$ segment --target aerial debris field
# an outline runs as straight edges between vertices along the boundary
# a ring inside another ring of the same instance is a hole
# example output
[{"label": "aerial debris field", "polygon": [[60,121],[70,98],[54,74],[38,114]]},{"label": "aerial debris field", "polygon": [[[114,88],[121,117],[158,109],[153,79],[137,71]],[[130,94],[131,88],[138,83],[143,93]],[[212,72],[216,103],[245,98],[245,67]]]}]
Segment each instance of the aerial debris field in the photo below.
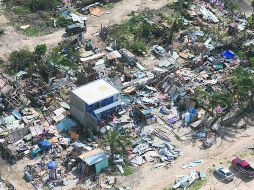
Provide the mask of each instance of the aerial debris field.
[{"label": "aerial debris field", "polygon": [[196,0],[183,1],[153,0],[23,0],[1,0],[0,5],[0,152],[0,189],[17,190],[37,189],[94,190],[166,190],[177,189],[204,190],[253,189],[254,181],[254,127],[254,20],[253,5],[250,1]]}]

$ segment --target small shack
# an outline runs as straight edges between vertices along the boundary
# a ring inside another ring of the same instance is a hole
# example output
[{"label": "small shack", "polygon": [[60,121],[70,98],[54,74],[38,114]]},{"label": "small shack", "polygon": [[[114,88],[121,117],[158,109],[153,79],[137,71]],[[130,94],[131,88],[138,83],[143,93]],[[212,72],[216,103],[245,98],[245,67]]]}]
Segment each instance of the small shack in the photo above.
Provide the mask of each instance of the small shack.
[{"label": "small shack", "polygon": [[95,149],[84,153],[79,156],[79,162],[78,167],[81,175],[89,176],[100,173],[102,169],[107,168],[109,164],[108,161],[108,157],[105,151],[104,151],[100,149]]}]

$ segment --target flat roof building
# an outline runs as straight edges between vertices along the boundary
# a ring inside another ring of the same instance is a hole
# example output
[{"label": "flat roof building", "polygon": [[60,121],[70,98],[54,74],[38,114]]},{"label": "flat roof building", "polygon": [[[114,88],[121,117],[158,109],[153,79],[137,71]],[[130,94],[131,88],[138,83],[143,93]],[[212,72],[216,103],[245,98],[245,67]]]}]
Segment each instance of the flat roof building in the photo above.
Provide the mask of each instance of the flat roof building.
[{"label": "flat roof building", "polygon": [[120,93],[117,89],[103,79],[99,79],[81,87],[71,92],[74,94],[82,100],[88,105],[90,105],[110,97],[116,95]]},{"label": "flat roof building", "polygon": [[120,91],[107,81],[103,79],[99,79],[80,87],[76,89],[71,92],[71,113],[72,117],[76,119],[82,126],[88,129],[90,128],[91,130],[97,128],[98,130],[98,125],[102,121],[107,119],[111,117],[113,113],[117,111],[121,103],[121,101],[119,98]]}]

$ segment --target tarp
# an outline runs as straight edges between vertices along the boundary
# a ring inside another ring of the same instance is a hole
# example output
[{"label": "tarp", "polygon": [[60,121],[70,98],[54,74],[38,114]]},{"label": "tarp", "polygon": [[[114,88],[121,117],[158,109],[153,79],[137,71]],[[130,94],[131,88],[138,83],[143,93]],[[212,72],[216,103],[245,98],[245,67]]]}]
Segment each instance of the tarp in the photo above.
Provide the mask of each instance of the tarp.
[{"label": "tarp", "polygon": [[38,143],[39,147],[44,148],[50,147],[52,144],[50,141],[44,140],[46,141],[42,141]]},{"label": "tarp", "polygon": [[69,118],[66,118],[64,119],[56,125],[58,129],[60,129],[62,131],[66,131],[77,126],[77,124],[73,119]]},{"label": "tarp", "polygon": [[226,51],[221,55],[227,59],[233,59],[235,55],[234,52],[230,51]]}]

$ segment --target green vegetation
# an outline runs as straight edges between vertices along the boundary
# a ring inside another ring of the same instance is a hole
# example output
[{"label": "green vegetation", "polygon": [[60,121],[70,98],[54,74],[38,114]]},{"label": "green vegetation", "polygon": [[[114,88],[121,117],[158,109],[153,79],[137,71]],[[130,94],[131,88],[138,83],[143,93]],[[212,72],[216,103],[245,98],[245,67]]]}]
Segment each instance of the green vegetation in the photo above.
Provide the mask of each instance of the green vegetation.
[{"label": "green vegetation", "polygon": [[234,1],[228,0],[224,2],[225,4],[225,9],[230,10],[228,11],[234,12],[234,11],[239,9],[240,7],[239,3]]},{"label": "green vegetation", "polygon": [[4,35],[4,29],[0,28],[0,37]]},{"label": "green vegetation", "polygon": [[31,26],[27,28],[28,29],[23,30],[23,33],[27,36],[31,37],[38,36],[40,32],[40,29],[38,27],[34,26]]},{"label": "green vegetation", "polygon": [[9,60],[11,64],[11,68],[17,72],[21,70],[23,70],[31,64],[35,63],[34,62],[34,57],[33,53],[26,49],[24,49],[17,51],[13,51],[10,55]]},{"label": "green vegetation", "polygon": [[164,7],[164,8],[156,11],[147,9],[141,12],[137,13],[133,12],[129,15],[131,19],[124,21],[120,24],[112,26],[109,30],[108,35],[109,36],[108,40],[116,40],[117,44],[117,48],[125,48],[130,50],[134,53],[138,55],[143,55],[143,52],[146,52],[148,50],[146,48],[150,46],[163,41],[166,43],[170,43],[173,37],[173,33],[178,31],[184,28],[184,21],[182,16],[178,10],[175,10],[170,7]]},{"label": "green vegetation", "polygon": [[248,23],[248,27],[249,29],[253,29],[254,27],[254,15],[253,12],[251,16],[247,18]]},{"label": "green vegetation", "polygon": [[28,7],[24,6],[17,6],[13,7],[13,10],[16,14],[21,15],[27,14],[31,12],[30,11]]},{"label": "green vegetation", "polygon": [[254,57],[250,57],[249,60],[250,66],[253,67],[254,67]]},{"label": "green vegetation", "polygon": [[[48,34],[58,29],[54,28],[53,27],[53,19],[51,18],[54,18],[56,13],[54,10],[56,10],[57,5],[60,5],[61,0],[39,0],[41,1],[33,0],[13,0],[9,1],[5,0],[4,2],[6,5],[6,15],[11,22],[10,22],[17,30],[21,30],[24,34],[30,37],[31,36],[37,36],[43,34]],[[30,27],[24,30],[23,30],[19,27],[23,25],[30,25]]]},{"label": "green vegetation", "polygon": [[146,44],[144,42],[137,40],[138,41],[134,41],[131,48],[132,48],[133,52],[139,55],[141,55],[143,54],[141,53],[146,51]]},{"label": "green vegetation", "polygon": [[171,187],[167,187],[169,188],[165,188],[162,190],[173,190],[173,188]]},{"label": "green vegetation", "polygon": [[58,27],[62,27],[62,28],[67,26],[72,23],[71,22],[71,21],[62,16],[61,16],[57,18],[56,25]]},{"label": "green vegetation", "polygon": [[[226,82],[230,90],[222,92],[213,93],[209,93],[209,89],[207,92],[203,89],[197,89],[196,92],[197,98],[200,102],[198,103],[203,106],[207,113],[218,118],[221,118],[227,114],[236,103],[239,109],[240,110],[244,110],[253,106],[253,100],[254,78],[254,74],[250,72],[245,70],[242,67],[238,67],[238,68],[234,70],[232,78],[228,79]],[[215,112],[215,109],[219,107],[223,107],[226,111],[222,113],[218,112]]]},{"label": "green vegetation", "polygon": [[5,3],[10,3],[14,9],[15,13],[20,14],[25,14],[30,12],[30,11],[34,12],[43,11],[50,11],[57,8],[58,5],[60,4],[61,0],[11,0],[13,1],[7,0],[2,1]]},{"label": "green vegetation", "polygon": [[191,185],[192,186],[189,186],[188,190],[200,190],[202,186],[206,183],[206,180],[198,180],[194,181]]},{"label": "green vegetation", "polygon": [[133,167],[127,166],[123,168],[124,172],[124,174],[122,175],[127,176],[132,174],[136,171],[135,170]]},{"label": "green vegetation", "polygon": [[32,52],[27,49],[23,49],[18,51],[14,51],[10,54],[9,58],[10,64],[10,68],[9,73],[14,74],[22,70],[30,69],[28,70],[32,72],[33,72],[36,64],[41,63],[40,60],[42,60],[42,59],[45,54],[47,50],[47,49],[46,45],[37,45],[35,49],[36,50]]},{"label": "green vegetation", "polygon": [[114,5],[113,3],[109,3],[105,5],[104,8],[107,9],[112,9]]},{"label": "green vegetation", "polygon": [[57,65],[61,66],[74,68],[75,67],[77,62],[79,62],[80,58],[80,53],[79,51],[74,49],[71,45],[65,42],[58,47],[55,47],[50,53],[48,61],[50,61]]},{"label": "green vegetation", "polygon": [[35,47],[35,51],[34,51],[36,59],[38,60],[42,59],[45,54],[46,54],[47,50],[47,46],[44,44],[40,44]]},{"label": "green vegetation", "polygon": [[4,61],[1,57],[0,59],[0,65],[3,65],[4,63]]},{"label": "green vegetation", "polygon": [[[114,159],[114,154],[119,154],[123,156],[127,153],[127,148],[130,144],[131,146],[131,139],[128,131],[126,131],[123,133],[117,132],[119,131],[115,128],[114,128],[108,132],[104,137],[100,143],[99,147],[105,147],[109,146],[110,150],[110,160],[113,161]],[[127,172],[130,172],[130,169],[127,169]]]},{"label": "green vegetation", "polygon": [[154,16],[153,12],[150,10],[146,10],[138,14],[134,14],[129,20],[125,21],[118,25],[114,25],[109,31],[109,36],[110,36],[115,40],[117,41],[119,46],[124,48],[131,49],[136,53],[139,53],[143,51],[146,51],[145,45],[143,44],[147,44],[154,36],[157,36],[161,34],[161,30],[159,26],[151,21],[150,19]]},{"label": "green vegetation", "polygon": [[39,0],[41,1],[33,0],[24,0],[23,2],[23,6],[28,7],[32,12],[43,11],[49,11],[55,9],[56,9],[60,2],[59,0]]}]

